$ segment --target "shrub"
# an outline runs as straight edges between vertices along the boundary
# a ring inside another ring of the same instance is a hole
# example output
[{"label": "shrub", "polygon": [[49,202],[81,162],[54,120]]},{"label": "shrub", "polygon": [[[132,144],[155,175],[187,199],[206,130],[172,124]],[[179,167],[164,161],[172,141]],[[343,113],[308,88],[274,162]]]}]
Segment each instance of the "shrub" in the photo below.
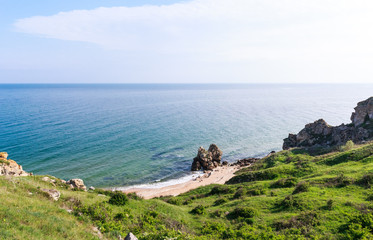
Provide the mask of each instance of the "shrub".
[{"label": "shrub", "polygon": [[183,203],[183,205],[188,205],[192,203],[194,201],[190,198],[186,199]]},{"label": "shrub", "polygon": [[308,182],[302,182],[298,183],[294,190],[292,194],[296,194],[309,191],[310,185]]},{"label": "shrub", "polygon": [[243,188],[238,188],[233,197],[235,199],[237,199],[243,197],[246,193],[245,189]]},{"label": "shrub", "polygon": [[354,147],[355,146],[353,141],[352,140],[348,140],[350,141],[347,141],[345,145],[339,147],[339,150],[342,152],[348,151],[353,149]]},{"label": "shrub", "polygon": [[293,217],[288,220],[281,220],[274,223],[274,227],[279,231],[280,230],[293,228],[297,228],[298,229],[304,227],[308,228],[311,226],[315,226],[319,224],[319,215],[317,212],[313,211],[308,211],[310,212],[304,212],[297,216]]},{"label": "shrub", "polygon": [[190,213],[198,215],[202,215],[206,213],[206,210],[205,206],[199,205],[190,211],[192,212]]},{"label": "shrub", "polygon": [[299,155],[295,157],[297,157],[297,161],[295,162],[295,166],[296,168],[293,174],[293,176],[298,176],[296,177],[304,176],[311,173],[315,170],[314,164],[311,160],[309,156]]},{"label": "shrub", "polygon": [[277,207],[278,207],[286,209],[292,209],[294,208],[302,210],[304,208],[304,204],[300,198],[292,195],[287,195],[282,201],[277,204],[276,203]]},{"label": "shrub", "polygon": [[247,194],[251,195],[252,196],[257,196],[266,194],[266,190],[263,188],[256,188],[258,189],[253,189],[247,192]]},{"label": "shrub", "polygon": [[180,205],[182,204],[181,199],[174,197],[170,197],[172,198],[166,199],[167,204],[168,203],[174,205]]},{"label": "shrub", "polygon": [[360,148],[341,153],[336,156],[332,156],[323,160],[318,163],[320,164],[325,164],[330,166],[350,161],[359,161],[373,155],[373,144],[370,144],[370,145]]},{"label": "shrub", "polygon": [[248,207],[244,207],[240,208],[235,208],[232,212],[228,214],[228,217],[232,219],[243,218],[253,218],[256,214],[256,213],[255,209]]},{"label": "shrub", "polygon": [[223,217],[225,213],[224,212],[223,210],[217,210],[210,214],[212,217],[216,217],[219,218]]},{"label": "shrub", "polygon": [[89,216],[93,221],[97,221],[101,223],[110,222],[111,219],[113,218],[112,209],[104,203],[102,201],[101,203],[97,203],[89,206],[88,207],[84,206],[76,209],[74,212],[76,215],[80,215],[80,213],[82,213]]},{"label": "shrub", "polygon": [[218,186],[216,186],[212,188],[209,194],[212,195],[229,194],[234,192],[234,190],[228,186],[220,185]]},{"label": "shrub", "polygon": [[355,216],[351,217],[348,223],[342,226],[340,230],[346,233],[348,239],[370,239],[373,237],[372,232],[373,234],[373,215],[371,212],[367,214],[362,214]]},{"label": "shrub", "polygon": [[115,192],[111,197],[108,202],[109,204],[121,206],[125,205],[128,201],[128,199],[127,195],[121,192]]},{"label": "shrub", "polygon": [[335,204],[335,201],[331,199],[327,201],[327,203],[326,207],[328,210],[332,210]]},{"label": "shrub", "polygon": [[369,173],[365,175],[357,182],[361,185],[368,188],[373,186],[373,173]]},{"label": "shrub", "polygon": [[285,188],[294,187],[297,183],[297,179],[293,177],[288,177],[290,178],[284,178],[280,179],[272,184],[270,187],[273,188]]},{"label": "shrub", "polygon": [[138,195],[134,192],[132,193],[128,193],[127,195],[129,199],[138,200],[143,200],[143,197],[142,197]]},{"label": "shrub", "polygon": [[373,194],[372,194],[368,196],[366,200],[369,201],[373,201]]},{"label": "shrub", "polygon": [[[265,169],[267,170],[251,172],[241,174],[236,176],[232,178],[226,183],[231,184],[246,182],[258,181],[267,180],[272,180],[278,177],[279,175],[279,173],[281,173],[283,169]],[[286,168],[285,172],[287,170]]]},{"label": "shrub", "polygon": [[116,221],[120,221],[126,218],[127,217],[125,213],[117,213],[114,217],[114,218]]},{"label": "shrub", "polygon": [[327,179],[325,185],[327,186],[340,187],[344,187],[349,185],[353,183],[354,182],[353,179],[348,177],[343,174],[341,174],[336,177],[336,178]]},{"label": "shrub", "polygon": [[224,198],[221,198],[217,199],[214,203],[215,206],[217,206],[228,202],[228,199]]}]

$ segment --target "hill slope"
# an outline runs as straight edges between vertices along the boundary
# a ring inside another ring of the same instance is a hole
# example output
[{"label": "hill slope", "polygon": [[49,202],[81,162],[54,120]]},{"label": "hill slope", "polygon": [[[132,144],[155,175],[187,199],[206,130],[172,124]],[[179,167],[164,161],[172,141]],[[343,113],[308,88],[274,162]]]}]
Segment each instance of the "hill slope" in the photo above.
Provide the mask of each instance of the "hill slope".
[{"label": "hill slope", "polygon": [[[165,197],[148,200],[143,200],[134,195],[127,195],[100,190],[88,192],[69,190],[57,180],[56,184],[41,181],[41,176],[17,177],[0,177],[0,239],[118,239],[119,235],[124,236],[131,231],[140,239],[320,239],[373,239],[373,142],[359,146],[348,145],[340,151],[323,154],[309,153],[300,149],[285,150],[263,159],[251,167],[240,170],[227,184],[202,187],[176,197]],[[61,198],[57,201],[50,200],[40,189],[53,188],[61,192]],[[97,231],[94,226],[100,230],[102,234]]]}]

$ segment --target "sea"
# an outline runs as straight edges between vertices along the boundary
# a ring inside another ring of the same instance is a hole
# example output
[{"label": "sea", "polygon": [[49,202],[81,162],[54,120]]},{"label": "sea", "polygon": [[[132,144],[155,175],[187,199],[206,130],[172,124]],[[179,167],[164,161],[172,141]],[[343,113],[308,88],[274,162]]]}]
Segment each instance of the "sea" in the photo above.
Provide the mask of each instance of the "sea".
[{"label": "sea", "polygon": [[290,133],[298,133],[306,124],[322,118],[332,125],[351,122],[350,116],[357,103],[373,95],[373,84],[368,84],[0,84],[0,151],[9,152],[9,157],[23,166],[24,170],[40,175],[48,174],[63,179],[82,178],[87,186],[121,188],[125,189],[131,186],[151,187],[164,186],[187,181],[199,173],[190,171],[191,164],[200,146],[207,148],[214,142],[223,152],[223,161],[231,162],[245,157],[262,157],[273,151],[281,151],[283,140]]}]

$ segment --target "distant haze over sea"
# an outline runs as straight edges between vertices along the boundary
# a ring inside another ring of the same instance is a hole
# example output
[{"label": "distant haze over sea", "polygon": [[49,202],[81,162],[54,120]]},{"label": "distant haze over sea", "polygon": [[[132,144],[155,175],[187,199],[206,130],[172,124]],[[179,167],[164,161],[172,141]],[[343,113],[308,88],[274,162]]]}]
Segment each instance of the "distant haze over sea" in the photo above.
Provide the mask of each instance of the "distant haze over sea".
[{"label": "distant haze over sea", "polygon": [[223,160],[232,161],[240,158],[262,156],[273,150],[281,150],[283,138],[287,137],[289,132],[296,133],[306,124],[323,117],[331,126],[350,122],[350,115],[357,103],[373,95],[373,85],[354,84],[334,85],[292,85],[250,84],[246,85],[212,84],[207,85],[191,84],[183,85],[159,84],[87,85],[16,85],[6,84],[0,86],[0,151],[7,151],[10,158],[23,165],[24,169],[35,174],[48,174],[65,179],[82,178],[86,184],[101,187],[127,186],[183,177],[189,174],[190,165],[200,145],[208,148],[210,143],[216,143],[223,151]]}]

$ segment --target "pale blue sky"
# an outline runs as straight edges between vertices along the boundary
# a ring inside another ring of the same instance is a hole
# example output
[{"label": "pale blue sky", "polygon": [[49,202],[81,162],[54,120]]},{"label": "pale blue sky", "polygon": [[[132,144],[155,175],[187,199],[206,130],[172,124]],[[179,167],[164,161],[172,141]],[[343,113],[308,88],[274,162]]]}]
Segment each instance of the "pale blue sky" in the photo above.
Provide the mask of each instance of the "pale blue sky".
[{"label": "pale blue sky", "polygon": [[373,82],[373,15],[373,2],[365,0],[316,0],[312,1],[302,0],[191,0],[187,1],[155,0],[25,0],[0,0],[0,83],[224,83],[304,83],[309,82],[322,83]]}]

